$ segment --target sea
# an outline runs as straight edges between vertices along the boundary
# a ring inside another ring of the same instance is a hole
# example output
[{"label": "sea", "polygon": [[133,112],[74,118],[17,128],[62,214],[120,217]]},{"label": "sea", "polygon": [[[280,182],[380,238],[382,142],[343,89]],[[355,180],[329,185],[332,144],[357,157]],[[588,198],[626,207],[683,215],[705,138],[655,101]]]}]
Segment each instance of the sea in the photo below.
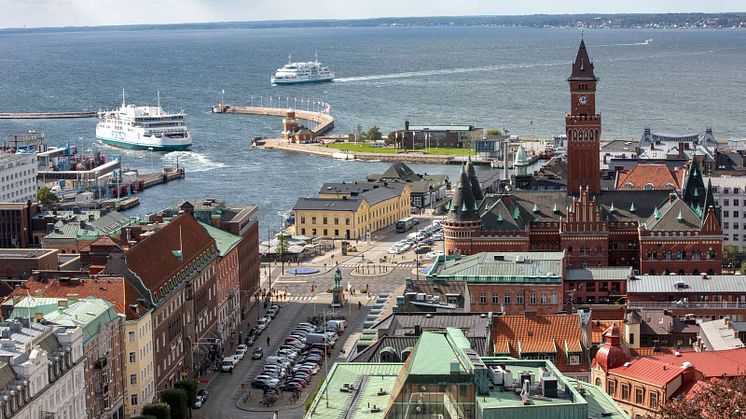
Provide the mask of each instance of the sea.
[{"label": "sea", "polygon": [[[144,30],[44,33],[0,33],[0,112],[90,111],[118,108],[124,88],[128,103],[155,104],[158,91],[165,109],[186,112],[195,143],[191,151],[164,153],[121,150],[100,144],[95,141],[95,119],[63,120],[0,120],[0,137],[29,130],[45,131],[48,144],[75,144],[79,150],[122,156],[124,166],[146,171],[178,163],[186,168],[186,179],[149,189],[139,195],[142,204],[129,212],[140,217],[186,199],[217,198],[231,203],[258,204],[263,232],[279,227],[299,197],[316,196],[323,181],[351,181],[386,170],[388,163],[335,161],[327,158],[250,148],[251,137],[277,137],[282,125],[278,117],[210,114],[210,107],[222,99],[228,104],[269,104],[288,107],[317,102],[328,103],[335,118],[335,134],[350,134],[359,124],[364,131],[375,124],[384,134],[411,124],[463,124],[500,129],[525,138],[546,138],[563,133],[563,118],[570,105],[567,80],[582,35],[579,30],[481,27],[340,27],[322,28]],[[660,132],[680,133],[699,132],[710,126],[719,140],[746,137],[746,30],[586,30],[583,35],[600,80],[596,106],[603,116],[603,139],[638,139],[646,126]],[[312,60],[314,53],[338,75],[332,83],[289,86],[270,86],[270,76],[292,56],[294,60]],[[458,175],[459,166],[411,165],[418,172]]]}]

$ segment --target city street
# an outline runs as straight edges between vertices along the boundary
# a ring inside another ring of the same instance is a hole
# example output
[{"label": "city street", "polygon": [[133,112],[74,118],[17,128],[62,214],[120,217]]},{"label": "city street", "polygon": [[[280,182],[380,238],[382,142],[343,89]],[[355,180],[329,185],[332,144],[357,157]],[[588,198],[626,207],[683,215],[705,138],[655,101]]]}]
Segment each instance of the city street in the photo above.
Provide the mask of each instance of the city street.
[{"label": "city street", "polygon": [[[416,276],[416,256],[412,250],[399,255],[388,255],[388,249],[395,243],[417,229],[404,233],[396,233],[393,226],[375,234],[370,246],[365,242],[351,243],[361,251],[343,257],[339,248],[301,264],[285,264],[286,275],[281,274],[281,264],[271,265],[271,287],[281,294],[285,292],[286,298],[272,299],[281,305],[282,309],[263,334],[257,338],[255,345],[263,347],[265,356],[275,353],[282,341],[298,323],[307,321],[308,317],[316,314],[320,315],[328,306],[331,296],[325,292],[334,286],[335,267],[338,262],[342,273],[342,286],[346,289],[348,285],[356,291],[352,307],[344,307],[336,312],[346,316],[351,313],[352,319],[348,318],[348,328],[338,340],[333,353],[329,358],[327,366],[344,359],[340,354],[341,349],[349,346],[362,327],[368,296],[359,292],[367,287],[371,295],[390,293],[405,283],[405,278]],[[260,389],[250,389],[250,382],[264,367],[264,359],[250,360],[251,347],[248,354],[231,373],[219,373],[205,386],[210,392],[210,397],[203,408],[193,410],[193,417],[208,419],[227,418],[272,418],[275,410],[279,411],[279,417],[298,418],[303,416],[304,403],[324,376],[324,366],[307,387],[303,389],[300,399],[293,405],[288,403],[289,393],[284,393],[274,406],[268,408],[257,404],[263,393]],[[292,275],[287,273],[288,268],[299,267],[315,267],[321,271],[313,275]],[[256,304],[246,320],[253,324],[266,312],[262,304]],[[262,268],[262,288],[270,288],[267,265]],[[430,217],[421,217],[418,228],[423,228],[430,224]],[[427,261],[420,255],[420,267],[428,266],[433,261]],[[251,405],[252,411],[243,410],[236,406],[238,402],[243,408]],[[357,301],[362,303],[363,309],[358,310]],[[245,404],[239,402],[242,397],[247,397]],[[437,242],[435,247],[442,246],[442,242]],[[267,336],[271,340],[267,349]],[[244,337],[248,330],[242,330]]]}]

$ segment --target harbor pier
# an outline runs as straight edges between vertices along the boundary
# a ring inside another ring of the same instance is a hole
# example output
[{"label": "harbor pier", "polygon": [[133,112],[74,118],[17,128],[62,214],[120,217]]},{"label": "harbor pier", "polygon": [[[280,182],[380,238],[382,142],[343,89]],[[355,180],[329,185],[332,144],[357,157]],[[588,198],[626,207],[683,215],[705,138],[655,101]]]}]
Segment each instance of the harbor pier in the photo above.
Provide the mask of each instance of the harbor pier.
[{"label": "harbor pier", "polygon": [[285,117],[289,111],[295,112],[295,116],[300,119],[316,123],[316,125],[310,129],[317,137],[328,132],[334,128],[334,118],[326,112],[304,109],[295,109],[283,107],[245,106],[239,106],[220,103],[212,107],[212,113],[229,113],[270,116]]},{"label": "harbor pier", "polygon": [[98,112],[89,112],[85,111],[83,112],[50,112],[42,113],[44,112],[22,113],[0,113],[0,119],[65,119],[88,118],[93,118],[98,116]]}]

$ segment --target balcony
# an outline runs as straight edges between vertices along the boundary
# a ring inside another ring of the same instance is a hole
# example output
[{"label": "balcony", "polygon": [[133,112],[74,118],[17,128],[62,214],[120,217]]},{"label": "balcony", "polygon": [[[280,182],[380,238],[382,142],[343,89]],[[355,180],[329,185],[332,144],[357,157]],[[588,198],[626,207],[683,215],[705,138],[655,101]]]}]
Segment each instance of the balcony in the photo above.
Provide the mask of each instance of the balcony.
[{"label": "balcony", "polygon": [[671,302],[629,302],[627,306],[631,309],[659,309],[682,310],[702,310],[725,309],[746,309],[746,302],[722,301],[690,302],[679,302],[673,301]]}]

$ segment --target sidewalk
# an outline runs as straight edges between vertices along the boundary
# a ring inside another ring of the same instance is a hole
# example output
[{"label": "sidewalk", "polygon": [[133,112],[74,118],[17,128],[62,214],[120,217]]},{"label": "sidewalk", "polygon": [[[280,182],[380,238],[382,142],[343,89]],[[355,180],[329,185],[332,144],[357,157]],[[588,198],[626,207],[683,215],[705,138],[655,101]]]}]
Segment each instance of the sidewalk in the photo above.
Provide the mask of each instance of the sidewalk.
[{"label": "sidewalk", "polygon": [[[251,319],[253,319],[255,323],[259,312],[263,312],[263,305],[259,302],[252,302],[251,309],[246,314],[238,326],[236,332],[236,340],[231,346],[230,342],[225,342],[222,349],[222,353],[219,354],[220,360],[225,357],[232,355],[235,351],[235,348],[242,342],[238,342],[238,338],[240,337],[244,340],[248,334],[248,329],[247,324],[251,323]],[[199,388],[204,388],[208,386],[216,376],[220,375],[220,371],[210,370],[207,373],[202,375],[197,378]]]}]

